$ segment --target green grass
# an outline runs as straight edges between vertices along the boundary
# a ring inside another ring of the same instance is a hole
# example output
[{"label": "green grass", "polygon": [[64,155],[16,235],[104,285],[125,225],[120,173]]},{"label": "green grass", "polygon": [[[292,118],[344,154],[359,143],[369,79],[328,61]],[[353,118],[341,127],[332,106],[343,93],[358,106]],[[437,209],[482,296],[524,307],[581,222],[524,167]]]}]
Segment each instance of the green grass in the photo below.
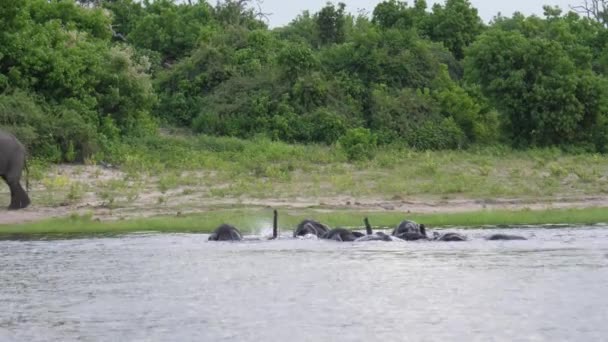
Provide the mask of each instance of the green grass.
[{"label": "green grass", "polygon": [[133,173],[147,173],[159,176],[157,187],[163,191],[180,186],[192,184],[193,180],[175,172],[205,170],[214,174],[199,179],[202,186],[226,183],[237,186],[222,187],[221,196],[247,196],[257,198],[275,197],[277,193],[285,197],[331,195],[354,195],[391,197],[398,196],[422,196],[484,198],[508,197],[578,196],[608,194],[608,156],[596,154],[569,154],[556,149],[541,149],[518,151],[503,147],[489,147],[460,151],[416,151],[401,147],[382,147],[370,161],[349,163],[343,151],[335,146],[311,145],[292,145],[261,138],[250,140],[204,136],[155,138],[127,148],[121,156],[122,170]]},{"label": "green grass", "polygon": [[[51,175],[47,172],[49,164],[32,162],[32,181],[44,189],[34,194],[34,202],[50,205],[76,202],[88,192],[100,194],[113,206],[131,202],[124,195],[124,189],[129,189],[132,199],[141,193],[156,191],[171,197],[173,189],[183,194],[183,188],[188,187],[191,194],[204,189],[203,198],[319,198],[335,196],[363,196],[387,200],[394,198],[427,198],[436,199],[471,198],[475,199],[502,198],[536,199],[546,197],[576,197],[604,195],[608,193],[608,156],[596,154],[570,154],[556,149],[514,150],[504,147],[475,148],[464,151],[417,151],[397,146],[381,147],[372,160],[350,163],[339,147],[319,145],[292,145],[261,138],[250,140],[222,137],[189,136],[185,137],[158,137],[134,142],[118,150],[112,163],[118,163],[123,174],[120,179],[102,180],[99,174],[92,174],[85,184],[75,185],[73,180],[62,174]],[[8,191],[0,183],[0,190]]]},{"label": "green grass", "polygon": [[[405,216],[401,213],[391,212],[362,212],[343,210],[333,212],[310,210],[279,210],[279,224],[282,230],[292,230],[298,222],[305,218],[313,218],[334,227],[338,226],[349,227],[362,227],[362,219],[367,216],[374,227],[392,227],[407,218],[426,224],[433,229],[450,226],[469,227],[534,225],[553,224],[592,224],[608,222],[608,208],[589,208],[584,209],[529,211],[489,211],[443,214],[413,214]],[[222,209],[204,213],[185,216],[169,216],[130,220],[101,222],[92,220],[90,216],[74,216],[67,218],[54,219],[33,223],[0,226],[0,237],[9,238],[22,237],[80,235],[115,234],[148,231],[169,233],[184,232],[193,232],[208,233],[223,222],[235,225],[245,233],[258,232],[271,227],[272,215],[270,209]]]}]

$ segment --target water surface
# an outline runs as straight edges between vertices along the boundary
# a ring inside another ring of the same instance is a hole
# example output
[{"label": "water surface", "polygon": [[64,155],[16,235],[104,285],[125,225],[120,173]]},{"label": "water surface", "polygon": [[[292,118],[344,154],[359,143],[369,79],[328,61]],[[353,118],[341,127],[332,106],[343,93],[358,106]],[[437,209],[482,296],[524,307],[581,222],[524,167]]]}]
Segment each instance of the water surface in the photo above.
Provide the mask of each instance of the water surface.
[{"label": "water surface", "polygon": [[608,229],[604,227],[578,227],[551,229],[528,227],[516,232],[531,239],[527,241],[484,241],[484,236],[505,230],[463,230],[471,239],[466,242],[377,242],[351,243],[283,238],[277,241],[250,241],[238,243],[215,243],[206,241],[208,234],[138,234],[121,237],[47,241],[0,241],[0,341],[386,341],[599,341],[607,338],[606,309],[608,305]]}]

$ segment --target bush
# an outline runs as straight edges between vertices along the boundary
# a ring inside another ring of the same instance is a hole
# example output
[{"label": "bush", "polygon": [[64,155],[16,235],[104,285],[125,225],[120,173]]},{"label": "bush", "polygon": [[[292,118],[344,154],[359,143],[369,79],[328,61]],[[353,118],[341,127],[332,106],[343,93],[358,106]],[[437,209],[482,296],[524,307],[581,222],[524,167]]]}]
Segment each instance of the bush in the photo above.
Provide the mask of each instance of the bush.
[{"label": "bush", "polygon": [[454,149],[462,148],[466,141],[466,137],[462,129],[458,126],[453,118],[449,117],[438,123],[430,121],[425,122],[420,128],[409,137],[408,145],[420,150],[431,150]]},{"label": "bush", "polygon": [[346,130],[345,120],[339,115],[326,109],[321,108],[308,115],[307,119],[310,130],[310,142],[323,142],[329,144],[336,142],[339,138],[345,134]]},{"label": "bush", "polygon": [[340,148],[346,153],[348,160],[353,161],[371,159],[374,157],[376,151],[377,141],[377,136],[368,129],[364,128],[356,128],[352,129],[349,129],[338,141]]},{"label": "bush", "polygon": [[370,125],[373,130],[380,133],[380,144],[387,144],[393,143],[405,137],[407,141],[417,131],[421,125],[430,120],[439,120],[441,117],[440,109],[436,101],[426,92],[420,90],[410,89],[403,89],[396,92],[384,87],[379,87],[371,92],[371,110]]},{"label": "bush", "polygon": [[10,132],[16,136],[26,147],[30,155],[42,158],[49,161],[56,162],[62,161],[62,152],[58,144],[57,137],[57,132],[64,130],[61,124],[55,121],[53,117],[42,108],[33,97],[22,91],[17,91],[10,94],[4,94],[0,95],[0,128]]},{"label": "bush", "polygon": [[4,94],[0,95],[0,126],[16,135],[23,144],[31,149],[36,149],[38,143],[42,140],[40,135],[50,133],[51,129],[50,122],[34,99],[27,94],[19,91],[12,94]]}]

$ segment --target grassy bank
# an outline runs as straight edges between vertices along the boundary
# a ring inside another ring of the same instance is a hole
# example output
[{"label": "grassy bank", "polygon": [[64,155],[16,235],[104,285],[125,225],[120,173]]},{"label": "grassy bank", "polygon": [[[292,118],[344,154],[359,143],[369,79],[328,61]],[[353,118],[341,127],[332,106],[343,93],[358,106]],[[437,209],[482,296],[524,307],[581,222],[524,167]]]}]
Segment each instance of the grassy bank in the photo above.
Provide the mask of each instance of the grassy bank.
[{"label": "grassy bank", "polygon": [[[399,147],[384,147],[376,151],[371,160],[350,163],[339,146],[293,145],[262,139],[245,140],[199,136],[171,136],[135,142],[119,147],[112,162],[118,169],[98,167],[103,161],[92,159],[86,161],[88,165],[56,166],[32,161],[33,202],[42,206],[68,206],[94,202],[98,205],[114,208],[128,207],[137,204],[162,207],[177,203],[181,206],[202,205],[213,199],[233,199],[232,204],[239,205],[242,198],[266,200],[273,199],[311,198],[323,203],[326,198],[344,197],[394,201],[420,198],[445,199],[465,198],[480,199],[511,198],[536,200],[542,198],[594,196],[608,194],[608,156],[596,154],[571,154],[555,149],[518,151],[503,147],[482,148],[463,151],[433,151],[422,152]],[[0,183],[0,193],[8,194],[8,189]]]},{"label": "grassy bank", "polygon": [[[369,215],[374,225],[391,226],[399,222],[412,204],[420,200],[436,209],[463,200],[489,204],[486,211],[457,214],[412,214],[410,218],[436,226],[457,225],[462,226],[608,222],[608,211],[603,209],[523,211],[499,211],[508,207],[491,205],[495,199],[514,199],[518,205],[508,209],[551,208],[551,201],[596,196],[601,199],[608,191],[608,156],[595,154],[571,154],[555,149],[518,151],[500,147],[454,151],[421,152],[394,146],[377,150],[371,160],[350,163],[339,146],[293,145],[262,139],[245,140],[184,135],[156,138],[122,146],[116,153],[118,159],[109,161],[118,167],[104,165],[101,160],[88,159],[85,165],[49,165],[35,160],[30,164],[33,207],[27,210],[43,208],[45,212],[63,215],[90,210],[93,217],[75,217],[18,225],[0,225],[0,234],[22,234],[121,233],[146,230],[166,232],[208,232],[224,221],[235,224],[245,231],[269,226],[271,213],[253,209],[228,210],[223,208],[246,208],[270,206],[308,208],[283,210],[281,226],[290,230],[303,217],[314,217],[331,225],[360,226],[363,216]],[[196,215],[173,217],[168,216],[139,220],[134,216],[153,216],[179,212],[204,212]],[[0,181],[0,199],[8,199],[8,189]],[[110,222],[96,222],[97,217],[119,220]],[[479,205],[463,211],[480,210],[486,206]],[[602,200],[588,206],[607,206]],[[428,211],[411,209],[419,213]]]},{"label": "grassy bank", "polygon": [[[450,214],[413,214],[406,217],[401,213],[389,212],[363,212],[342,210],[331,212],[283,210],[279,215],[279,225],[283,231],[291,231],[303,218],[313,218],[331,226],[362,227],[362,219],[367,215],[374,227],[392,227],[404,219],[412,219],[418,222],[425,223],[432,228],[439,228],[451,226],[467,227],[532,225],[551,224],[591,224],[608,222],[608,208],[590,208],[586,209],[531,211],[490,211]],[[0,237],[33,237],[37,236],[81,234],[117,234],[146,231],[161,232],[193,232],[206,233],[210,232],[221,223],[229,223],[238,227],[245,233],[270,233],[272,214],[268,209],[246,209],[241,210],[219,210],[201,214],[177,217],[169,216],[151,218],[102,222],[93,220],[88,216],[74,216],[67,218],[53,219],[40,222],[17,225],[0,226]]]}]

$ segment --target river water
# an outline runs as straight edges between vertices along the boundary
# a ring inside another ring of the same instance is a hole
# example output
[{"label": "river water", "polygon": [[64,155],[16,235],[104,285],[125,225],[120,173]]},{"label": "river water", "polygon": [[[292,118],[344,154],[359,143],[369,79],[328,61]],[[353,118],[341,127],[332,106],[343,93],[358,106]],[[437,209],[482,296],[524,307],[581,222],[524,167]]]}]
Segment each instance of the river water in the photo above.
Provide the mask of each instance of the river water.
[{"label": "river water", "polygon": [[351,243],[283,238],[277,241],[251,241],[236,243],[207,242],[207,234],[137,234],[121,237],[42,241],[0,241],[0,341],[432,341],[606,341],[608,337],[608,227],[597,227],[528,228],[516,230],[529,241],[485,241],[482,237],[502,230],[465,230],[468,242],[371,242]]}]

